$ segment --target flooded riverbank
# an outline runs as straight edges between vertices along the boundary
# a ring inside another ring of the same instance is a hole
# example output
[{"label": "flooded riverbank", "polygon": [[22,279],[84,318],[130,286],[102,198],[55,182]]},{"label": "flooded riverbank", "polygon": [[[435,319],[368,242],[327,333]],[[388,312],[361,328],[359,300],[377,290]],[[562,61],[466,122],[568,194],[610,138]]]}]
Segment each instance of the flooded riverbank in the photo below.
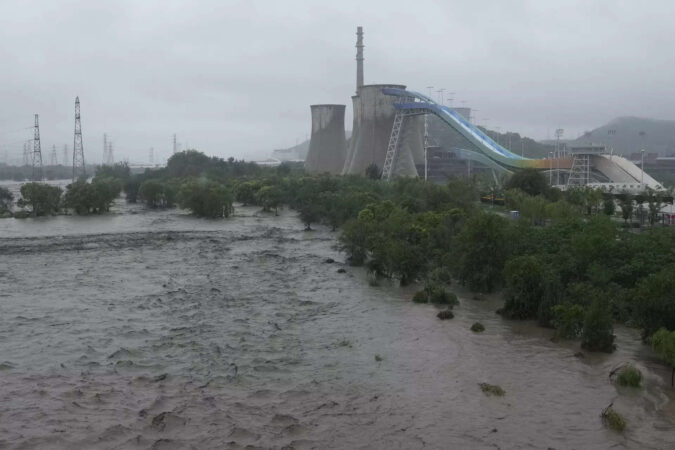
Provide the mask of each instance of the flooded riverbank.
[{"label": "flooded riverbank", "polygon": [[[234,219],[215,221],[196,219],[178,211],[147,211],[119,203],[109,216],[0,219],[0,448],[468,448],[554,448],[558,449],[671,448],[675,440],[673,390],[667,387],[668,369],[652,359],[634,330],[618,328],[616,353],[575,357],[576,345],[551,343],[551,333],[528,322],[507,322],[494,313],[500,303],[497,297],[475,302],[470,293],[457,290],[461,302],[452,321],[438,321],[435,307],[409,301],[416,287],[369,286],[363,271],[340,264],[344,258],[334,249],[336,234],[322,228],[306,233],[292,211],[283,211],[280,217],[260,213],[257,208],[237,208]],[[620,391],[607,380],[610,369],[623,361],[634,361],[645,373],[645,389]],[[611,401],[629,423],[623,436],[605,429],[598,415]],[[484,396],[478,385],[481,381],[501,385],[507,393],[501,398]],[[478,319],[487,327],[483,334],[473,334],[468,328]]]}]

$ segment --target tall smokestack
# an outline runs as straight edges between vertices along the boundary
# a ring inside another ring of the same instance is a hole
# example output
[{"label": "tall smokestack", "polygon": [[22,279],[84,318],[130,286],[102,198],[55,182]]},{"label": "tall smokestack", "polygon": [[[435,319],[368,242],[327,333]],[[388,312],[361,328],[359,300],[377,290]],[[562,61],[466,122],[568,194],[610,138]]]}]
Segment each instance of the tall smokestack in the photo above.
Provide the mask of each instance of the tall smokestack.
[{"label": "tall smokestack", "polygon": [[363,51],[364,46],[363,43],[363,29],[360,25],[357,29],[357,41],[356,45],[357,51],[356,57],[357,65],[357,80],[356,78],[357,90],[356,92],[358,96],[359,89],[364,83],[363,60],[364,62]]}]

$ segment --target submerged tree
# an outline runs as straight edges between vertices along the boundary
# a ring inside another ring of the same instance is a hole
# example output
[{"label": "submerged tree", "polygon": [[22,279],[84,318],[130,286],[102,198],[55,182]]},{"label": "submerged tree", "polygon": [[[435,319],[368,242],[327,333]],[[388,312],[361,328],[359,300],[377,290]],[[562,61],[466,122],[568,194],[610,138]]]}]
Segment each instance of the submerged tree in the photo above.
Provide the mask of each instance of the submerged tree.
[{"label": "submerged tree", "polygon": [[675,376],[675,331],[669,331],[664,328],[662,328],[651,337],[651,343],[652,347],[662,360],[672,367],[671,376],[671,386],[674,386]]},{"label": "submerged tree", "polygon": [[53,214],[59,211],[61,198],[62,189],[58,187],[36,182],[31,182],[20,186],[21,197],[17,203],[21,207],[30,207],[34,216],[40,216],[49,214]]}]

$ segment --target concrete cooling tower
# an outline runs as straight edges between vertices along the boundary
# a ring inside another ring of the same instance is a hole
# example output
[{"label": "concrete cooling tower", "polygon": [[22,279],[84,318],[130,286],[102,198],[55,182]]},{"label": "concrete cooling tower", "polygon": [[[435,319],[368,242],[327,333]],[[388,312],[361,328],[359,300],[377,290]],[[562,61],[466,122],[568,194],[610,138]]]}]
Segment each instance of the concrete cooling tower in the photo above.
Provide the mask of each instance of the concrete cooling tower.
[{"label": "concrete cooling tower", "polygon": [[311,105],[312,127],[309,150],[305,162],[305,167],[309,172],[318,173],[328,172],[332,174],[340,174],[344,165],[346,150],[346,143],[344,123],[345,115],[345,105],[329,104]]},{"label": "concrete cooling tower", "polygon": [[[382,170],[391,133],[395,112],[394,105],[395,97],[382,94],[382,88],[403,88],[402,85],[386,84],[360,86],[358,95],[353,97],[354,119],[352,135],[344,167],[343,174],[363,174],[368,166],[374,162]],[[408,117],[404,125],[399,146],[399,152],[394,170],[395,175],[417,176],[415,164],[423,163],[423,119],[419,117]]]}]

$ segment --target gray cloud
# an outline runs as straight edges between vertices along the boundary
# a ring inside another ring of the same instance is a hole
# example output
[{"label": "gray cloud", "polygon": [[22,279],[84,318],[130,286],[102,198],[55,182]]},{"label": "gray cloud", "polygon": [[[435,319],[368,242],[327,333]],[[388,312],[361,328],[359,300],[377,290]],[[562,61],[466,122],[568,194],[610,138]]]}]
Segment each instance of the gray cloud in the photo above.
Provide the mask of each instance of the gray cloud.
[{"label": "gray cloud", "polygon": [[40,113],[43,147],[72,145],[74,96],[80,95],[86,158],[99,163],[102,152],[102,133],[109,132],[115,144],[116,157],[145,162],[150,146],[159,157],[170,155],[172,133],[178,133],[178,140],[211,154],[253,159],[265,156],[270,149],[292,145],[310,131],[309,103],[349,103],[355,84],[354,47],[356,25],[365,26],[366,83],[397,82],[425,92],[428,85],[454,92],[454,103],[478,108],[478,119],[490,118],[487,124],[541,138],[559,126],[571,137],[620,115],[675,119],[673,29],[671,22],[675,8],[671,1],[472,1],[265,1],[4,1],[0,2],[0,100],[0,159],[5,150],[14,158],[20,157],[21,140],[29,138],[34,113]]}]

